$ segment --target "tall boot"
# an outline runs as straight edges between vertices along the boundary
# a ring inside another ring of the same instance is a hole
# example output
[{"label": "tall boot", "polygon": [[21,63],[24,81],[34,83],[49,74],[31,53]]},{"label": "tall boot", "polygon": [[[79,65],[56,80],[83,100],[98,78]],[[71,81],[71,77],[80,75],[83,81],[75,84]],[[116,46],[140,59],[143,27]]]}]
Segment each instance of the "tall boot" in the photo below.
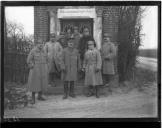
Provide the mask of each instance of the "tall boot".
[{"label": "tall boot", "polygon": [[63,99],[67,99],[68,95],[68,82],[65,82],[64,85],[64,94]]},{"label": "tall boot", "polygon": [[93,95],[92,86],[88,86],[88,92],[87,97],[89,97]]},{"label": "tall boot", "polygon": [[42,91],[41,91],[39,92],[38,93],[38,98],[36,99],[43,101],[45,101],[45,98],[42,97]]},{"label": "tall boot", "polygon": [[35,92],[32,92],[32,100],[31,104],[35,104]]},{"label": "tall boot", "polygon": [[96,98],[99,98],[99,93],[98,95],[99,87],[97,86],[95,86],[95,90]]},{"label": "tall boot", "polygon": [[74,89],[74,82],[72,82],[74,81],[70,82],[70,91],[69,96],[73,97],[74,98],[75,98]]},{"label": "tall boot", "polygon": [[49,83],[51,87],[52,81],[51,82],[52,78],[51,73],[50,72],[48,75],[48,85]]}]

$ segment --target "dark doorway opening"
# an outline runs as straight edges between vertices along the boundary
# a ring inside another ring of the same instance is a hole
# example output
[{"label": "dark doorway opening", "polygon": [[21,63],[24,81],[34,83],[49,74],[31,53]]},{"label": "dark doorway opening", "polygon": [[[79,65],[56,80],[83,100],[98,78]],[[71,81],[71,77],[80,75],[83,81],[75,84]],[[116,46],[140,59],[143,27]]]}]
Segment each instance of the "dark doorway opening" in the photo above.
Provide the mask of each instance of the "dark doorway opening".
[{"label": "dark doorway opening", "polygon": [[72,31],[73,32],[74,25],[75,27],[76,25],[79,29],[79,31],[82,35],[83,32],[83,30],[85,27],[89,28],[90,34],[91,35],[93,36],[93,19],[91,18],[88,18],[84,19],[60,19],[61,27],[61,32],[66,32],[69,27]]}]

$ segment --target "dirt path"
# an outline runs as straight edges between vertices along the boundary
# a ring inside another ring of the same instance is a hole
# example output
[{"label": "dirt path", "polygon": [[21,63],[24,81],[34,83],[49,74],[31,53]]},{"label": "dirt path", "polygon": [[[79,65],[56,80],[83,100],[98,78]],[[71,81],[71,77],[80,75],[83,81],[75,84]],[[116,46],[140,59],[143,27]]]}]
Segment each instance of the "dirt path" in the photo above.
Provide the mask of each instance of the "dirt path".
[{"label": "dirt path", "polygon": [[47,96],[48,100],[43,102],[39,101],[33,106],[27,106],[29,107],[13,110],[6,110],[5,113],[5,117],[29,118],[82,118],[94,118],[92,117],[98,118],[129,117],[155,117],[157,112],[156,111],[156,106],[157,100],[155,95],[151,95],[147,93],[141,93],[135,90],[134,90],[126,94],[114,94],[107,96],[101,96],[98,100],[94,97],[87,98],[87,97],[81,95],[74,99],[70,98],[66,100],[62,100],[62,95],[52,96]]},{"label": "dirt path", "polygon": [[157,59],[153,58],[145,57],[138,56],[137,59],[138,63],[135,65],[138,67],[145,68],[143,69],[148,69],[153,71],[157,71]]}]

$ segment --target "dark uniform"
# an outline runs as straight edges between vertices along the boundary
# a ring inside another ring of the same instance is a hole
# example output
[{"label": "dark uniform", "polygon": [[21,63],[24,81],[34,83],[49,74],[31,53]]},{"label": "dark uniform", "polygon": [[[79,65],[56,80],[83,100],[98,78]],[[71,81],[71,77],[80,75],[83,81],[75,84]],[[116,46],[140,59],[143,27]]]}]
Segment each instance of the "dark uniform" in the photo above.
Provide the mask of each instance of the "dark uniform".
[{"label": "dark uniform", "polygon": [[88,46],[87,41],[93,38],[92,36],[88,35],[89,36],[85,36],[81,37],[78,45],[78,48],[81,60],[81,64],[82,62],[83,64],[84,56],[85,53],[88,48]]}]

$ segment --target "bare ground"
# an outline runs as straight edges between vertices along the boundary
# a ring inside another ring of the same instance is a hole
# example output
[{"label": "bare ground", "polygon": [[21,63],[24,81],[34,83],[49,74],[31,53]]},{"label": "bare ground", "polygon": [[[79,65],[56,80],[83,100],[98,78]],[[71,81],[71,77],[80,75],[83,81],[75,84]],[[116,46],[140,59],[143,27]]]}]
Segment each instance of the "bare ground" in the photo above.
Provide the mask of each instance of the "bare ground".
[{"label": "bare ground", "polygon": [[20,108],[13,110],[5,110],[4,116],[12,118],[12,117],[21,118],[114,118],[121,117],[119,118],[144,117],[156,117],[157,115],[157,103],[156,88],[154,87],[155,88],[150,88],[143,92],[137,91],[139,90],[134,89],[128,93],[124,94],[125,93],[119,93],[122,91],[118,89],[118,90],[111,95],[107,96],[103,95],[98,99],[94,97],[90,97],[88,98],[83,95],[79,95],[75,98],[73,98],[69,97],[66,101],[62,99],[62,95],[55,95],[47,96],[47,100],[45,101],[36,101],[36,104],[32,106],[32,105],[29,106],[24,108]]}]

